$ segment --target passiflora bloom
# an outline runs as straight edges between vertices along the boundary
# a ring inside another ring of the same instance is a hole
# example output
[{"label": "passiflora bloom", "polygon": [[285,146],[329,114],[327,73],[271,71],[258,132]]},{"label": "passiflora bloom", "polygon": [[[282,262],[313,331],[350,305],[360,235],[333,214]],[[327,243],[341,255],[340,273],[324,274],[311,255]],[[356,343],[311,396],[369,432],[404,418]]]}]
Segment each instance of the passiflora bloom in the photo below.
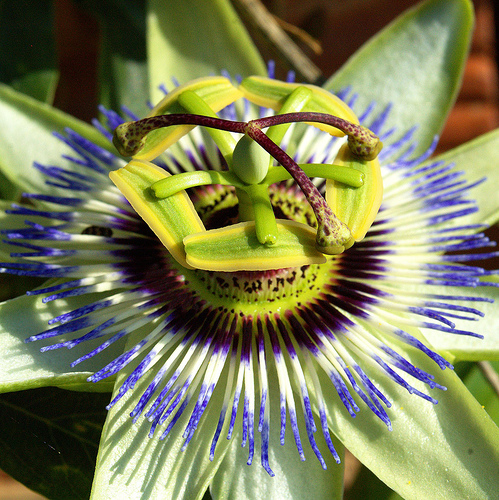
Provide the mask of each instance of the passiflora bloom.
[{"label": "passiflora bloom", "polygon": [[[498,334],[483,326],[497,282],[494,274],[468,262],[495,257],[474,197],[488,180],[463,171],[470,163],[488,161],[497,150],[497,133],[446,157],[431,158],[439,125],[407,122],[394,95],[392,104],[364,101],[353,80],[349,89],[339,77],[334,86],[344,88],[336,93],[318,87],[273,79],[272,68],[268,77],[248,77],[238,82],[227,76],[201,78],[173,88],[142,121],[130,113],[124,118],[102,108],[105,124],[95,124],[109,142],[94,139],[94,132],[69,130],[57,136],[65,148],[60,163],[34,164],[39,189],[27,192],[5,212],[2,273],[48,279],[24,297],[3,304],[2,317],[22,323],[24,337],[4,331],[5,390],[45,385],[114,391],[100,447],[92,498],[200,498],[209,486],[214,498],[321,498],[341,494],[343,443],[393,488],[409,499],[436,492],[438,496],[486,498],[494,490],[498,430],[453,374],[451,362],[460,352],[486,352]],[[463,27],[469,19],[468,2],[429,2],[400,22],[413,25],[448,5]],[[490,202],[487,223],[497,214],[497,202]],[[110,147],[114,130],[114,143],[128,162]],[[388,32],[396,39],[400,24]],[[417,134],[427,125],[431,133]],[[34,322],[21,321],[24,313]]]}]

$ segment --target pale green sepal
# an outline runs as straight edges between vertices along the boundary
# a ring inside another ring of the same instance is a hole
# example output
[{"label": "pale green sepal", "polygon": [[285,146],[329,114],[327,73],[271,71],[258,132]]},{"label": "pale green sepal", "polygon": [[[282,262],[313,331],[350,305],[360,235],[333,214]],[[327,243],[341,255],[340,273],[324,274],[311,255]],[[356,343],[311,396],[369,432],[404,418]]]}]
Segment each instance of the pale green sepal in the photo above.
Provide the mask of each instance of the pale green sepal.
[{"label": "pale green sepal", "polygon": [[[482,280],[497,284],[494,286],[473,288],[455,287],[452,293],[458,296],[468,296],[494,299],[494,303],[486,302],[452,301],[452,304],[461,305],[467,307],[474,307],[483,313],[484,317],[475,322],[452,318],[457,329],[474,332],[483,335],[483,339],[462,335],[457,335],[431,330],[423,330],[424,335],[431,344],[432,348],[437,351],[450,353],[456,361],[464,361],[499,360],[499,276],[487,276]],[[449,293],[448,287],[434,287],[436,295]]]},{"label": "pale green sepal", "polygon": [[[107,380],[96,384],[85,381],[88,377],[122,352],[119,346],[112,346],[101,356],[94,357],[72,368],[69,364],[97,346],[94,342],[86,342],[72,349],[63,348],[45,353],[40,352],[40,348],[60,340],[49,339],[44,341],[25,343],[25,339],[49,329],[48,320],[71,309],[67,302],[61,301],[42,302],[42,296],[22,296],[0,304],[0,380],[0,392],[9,392],[51,386],[74,390],[105,392],[112,390],[113,380]],[[69,301],[76,307],[83,305],[83,299]]]},{"label": "pale green sepal", "polygon": [[184,240],[185,249],[187,257],[187,263],[194,268],[209,270],[231,272],[243,270],[267,270],[301,266],[311,264],[318,264],[326,262],[324,255],[315,249],[316,231],[304,224],[288,220],[277,220],[277,241],[272,245],[262,245],[258,240],[255,229],[255,223],[251,221],[241,223],[188,236]]},{"label": "pale green sepal", "polygon": [[407,348],[403,356],[416,366],[435,375],[435,381],[447,387],[446,392],[436,389],[430,390],[421,383],[410,380],[411,385],[438,400],[436,405],[410,394],[397,384],[367,365],[362,365],[367,374],[392,403],[392,408],[387,410],[393,426],[392,432],[361,402],[361,410],[354,419],[346,411],[325,374],[321,373],[321,383],[329,413],[331,428],[347,448],[365,465],[390,487],[407,500],[418,500],[426,498],[434,500],[462,499],[485,500],[495,497],[499,489],[499,476],[496,471],[499,460],[499,429],[453,371],[448,369],[441,371],[434,362],[421,353]]},{"label": "pale green sepal", "polygon": [[170,176],[166,171],[149,162],[138,160],[133,160],[124,167],[109,174],[111,179],[136,211],[158,237],[175,259],[185,267],[190,267],[186,262],[182,240],[188,235],[194,233],[204,232],[204,226],[186,192],[182,191],[163,199],[156,198],[151,190],[151,186],[158,181]]},{"label": "pale green sepal", "polygon": [[34,161],[47,165],[56,165],[74,170],[75,166],[72,162],[61,158],[62,154],[74,155],[73,151],[53,135],[54,131],[62,132],[68,127],[100,146],[109,150],[113,150],[112,146],[95,128],[48,105],[15,91],[9,87],[0,84],[0,169],[7,178],[22,189],[26,191],[38,192],[42,190],[46,194],[61,192],[56,188],[45,184],[46,176],[32,167]]},{"label": "pale green sepal", "polygon": [[499,179],[499,129],[494,130],[461,146],[432,159],[437,161],[441,160],[447,163],[456,163],[455,171],[465,171],[468,182],[472,183],[484,178],[488,179],[476,187],[471,191],[469,196],[477,201],[480,210],[457,220],[458,225],[466,224],[483,223],[492,225],[499,220],[499,197],[498,193]]},{"label": "pale green sepal", "polygon": [[420,4],[397,19],[363,46],[340,70],[327,81],[324,87],[334,92],[350,87],[358,96],[355,109],[364,110],[374,101],[379,111],[392,104],[386,128],[395,127],[398,133],[386,141],[388,145],[414,125],[418,126],[414,137],[418,143],[414,154],[423,153],[442,129],[459,89],[470,43],[473,25],[473,8],[470,0],[430,0]]},{"label": "pale green sepal", "polygon": [[320,424],[315,416],[318,429],[314,436],[320,451],[326,463],[327,470],[323,469],[309,444],[304,423],[299,418],[299,430],[306,460],[301,462],[289,424],[286,428],[284,447],[279,441],[280,414],[278,384],[276,376],[269,384],[270,396],[267,400],[270,408],[269,464],[275,476],[271,478],[260,463],[260,439],[257,435],[255,446],[255,453],[252,464],[248,467],[248,447],[240,447],[241,432],[237,426],[233,438],[234,442],[227,453],[210,487],[210,492],[214,500],[244,500],[255,499],[288,500],[343,500],[344,446],[332,435],[333,444],[341,459],[341,463],[337,465],[326,445],[320,429]]},{"label": "pale green sepal", "polygon": [[[152,438],[149,437],[151,422],[141,416],[134,425],[130,414],[157,371],[153,370],[136,383],[134,389],[127,394],[110,410],[103,429],[92,490],[91,500],[110,500],[125,498],[141,500],[200,500],[211,482],[231,442],[226,439],[227,425],[222,429],[222,434],[218,442],[213,461],[209,460],[210,446],[218,423],[226,383],[222,380],[218,384],[190,443],[184,452],[181,449],[184,443],[183,434],[191,414],[196,398],[186,408],[165,440],[158,439],[166,428],[167,424],[157,428]],[[117,389],[133,369],[125,366],[118,377],[116,387]],[[136,339],[128,344],[129,349],[136,343]]]},{"label": "pale green sepal", "polygon": [[183,83],[196,78],[212,74],[219,74],[223,69],[234,75],[266,74],[266,67],[244,26],[236,14],[229,0],[214,0],[210,1],[186,0],[170,3],[159,0],[148,0],[147,35],[150,86],[152,101],[158,100],[161,96],[158,86],[165,83],[168,87],[172,77]]}]

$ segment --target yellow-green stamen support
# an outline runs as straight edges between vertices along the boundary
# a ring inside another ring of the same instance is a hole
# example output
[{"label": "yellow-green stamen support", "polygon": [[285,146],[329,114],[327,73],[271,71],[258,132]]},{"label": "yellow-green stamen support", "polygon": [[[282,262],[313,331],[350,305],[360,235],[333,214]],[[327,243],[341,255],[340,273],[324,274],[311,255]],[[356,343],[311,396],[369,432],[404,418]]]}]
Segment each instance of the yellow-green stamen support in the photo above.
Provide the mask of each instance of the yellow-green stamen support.
[{"label": "yellow-green stamen support", "polygon": [[315,231],[308,226],[294,221],[284,220],[277,220],[277,241],[273,246],[261,245],[256,234],[254,222],[249,221],[221,228],[187,236],[184,241],[188,265],[200,269],[231,272],[245,270],[269,270],[314,264],[318,264],[326,262],[324,255],[315,249]]},{"label": "yellow-green stamen support", "polygon": [[167,198],[161,199],[156,198],[149,187],[159,180],[169,176],[167,172],[153,164],[142,160],[132,160],[127,166],[110,173],[110,178],[127,199],[135,210],[149,226],[175,259],[182,265],[189,268],[190,266],[186,261],[183,239],[189,234],[203,232],[205,228],[187,194],[183,191]]}]

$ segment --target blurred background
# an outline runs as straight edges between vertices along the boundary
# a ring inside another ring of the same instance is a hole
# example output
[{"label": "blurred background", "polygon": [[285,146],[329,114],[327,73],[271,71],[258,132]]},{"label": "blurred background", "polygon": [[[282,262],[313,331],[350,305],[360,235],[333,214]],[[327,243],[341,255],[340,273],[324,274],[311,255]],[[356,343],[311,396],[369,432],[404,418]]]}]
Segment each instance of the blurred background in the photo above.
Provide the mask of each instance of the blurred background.
[{"label": "blurred background", "polygon": [[[112,97],[99,87],[99,76],[102,72],[101,46],[105,29],[108,41],[113,9],[121,20],[131,18],[128,41],[133,46],[134,36],[137,31],[136,56],[143,59],[143,42],[140,38],[140,27],[145,21],[141,14],[146,0],[0,0],[0,81],[53,104],[62,110],[86,121],[98,116],[98,103],[107,99],[112,105]],[[267,59],[291,58],[290,66],[296,65],[304,71],[297,79],[317,81],[334,73],[361,45],[404,10],[416,4],[418,0],[263,0],[231,0],[247,25],[255,41]],[[460,95],[447,123],[440,142],[439,151],[454,147],[499,126],[498,43],[498,12],[494,12],[494,0],[474,0],[476,12],[476,29]],[[347,456],[346,498],[388,498],[382,484],[367,496],[358,496],[356,478],[369,478],[369,471],[361,469],[353,457]],[[0,470],[0,500],[33,500],[44,498],[26,489]],[[277,34],[270,48],[268,26],[255,19],[258,12],[272,15],[272,26]],[[36,82],[30,85],[29,72],[36,67],[47,79],[42,92]],[[491,238],[499,240],[497,226],[489,231]],[[0,281],[2,299],[6,282]],[[283,73],[290,68],[284,65],[277,69]],[[303,64],[291,59],[304,56]],[[177,0],[171,0],[172,8]],[[290,47],[299,51],[289,51]]]}]

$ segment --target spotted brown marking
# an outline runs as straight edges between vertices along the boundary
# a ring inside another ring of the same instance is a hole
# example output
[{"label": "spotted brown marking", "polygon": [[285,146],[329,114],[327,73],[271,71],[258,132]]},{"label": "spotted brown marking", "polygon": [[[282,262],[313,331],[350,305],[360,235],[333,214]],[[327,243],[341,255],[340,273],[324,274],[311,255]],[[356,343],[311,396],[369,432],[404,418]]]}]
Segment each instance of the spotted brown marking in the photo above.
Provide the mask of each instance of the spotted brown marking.
[{"label": "spotted brown marking", "polygon": [[314,283],[317,277],[316,265],[306,265],[299,268],[290,268],[268,271],[249,271],[229,272],[207,271],[195,271],[205,290],[210,294],[220,299],[228,299],[243,304],[254,304],[263,301],[271,303],[293,296],[297,298],[315,287]]}]

